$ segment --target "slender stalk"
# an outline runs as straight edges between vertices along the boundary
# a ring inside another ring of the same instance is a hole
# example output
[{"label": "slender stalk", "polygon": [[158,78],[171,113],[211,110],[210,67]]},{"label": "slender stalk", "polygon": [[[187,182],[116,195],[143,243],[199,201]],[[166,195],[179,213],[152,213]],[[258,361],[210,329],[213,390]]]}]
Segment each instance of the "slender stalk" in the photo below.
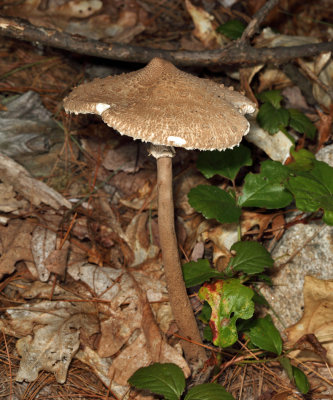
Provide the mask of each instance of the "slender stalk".
[{"label": "slender stalk", "polygon": [[[172,183],[172,158],[165,156],[157,159],[158,206],[158,217],[159,235],[165,274],[168,290],[170,303],[175,320],[178,326],[180,335],[198,343],[202,342],[196,321],[186,290],[183,278],[175,231]],[[195,344],[183,340],[182,344],[185,354],[187,360],[198,361],[204,362],[207,358],[204,348]]]}]

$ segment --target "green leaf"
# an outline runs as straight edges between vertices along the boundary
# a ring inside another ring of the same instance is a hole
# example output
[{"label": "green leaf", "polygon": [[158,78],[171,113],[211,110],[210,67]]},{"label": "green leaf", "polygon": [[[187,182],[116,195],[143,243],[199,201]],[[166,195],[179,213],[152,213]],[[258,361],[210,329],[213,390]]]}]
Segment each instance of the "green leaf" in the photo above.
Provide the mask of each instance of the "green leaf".
[{"label": "green leaf", "polygon": [[188,197],[190,205],[199,212],[200,212],[208,219],[213,218],[222,223],[227,223],[238,222],[241,214],[241,209],[237,206],[233,197],[225,191],[217,187],[205,185],[199,185],[189,191]]},{"label": "green leaf", "polygon": [[291,203],[293,199],[290,193],[285,189],[284,184],[289,175],[289,169],[285,166],[278,162],[268,160],[261,163],[261,172],[258,174],[249,173],[245,178],[243,189],[243,193],[238,202],[241,207],[264,207],[268,209],[279,208],[285,207]]},{"label": "green leaf", "polygon": [[326,210],[324,214],[323,221],[328,225],[333,225],[333,213],[332,211],[328,211]]},{"label": "green leaf", "polygon": [[262,128],[271,134],[275,134],[280,130],[288,126],[289,118],[289,113],[287,109],[281,108],[277,109],[270,103],[264,103],[260,108],[257,117],[257,121]]},{"label": "green leaf", "polygon": [[183,372],[177,365],[170,363],[163,364],[159,363],[156,363],[149,366],[138,369],[128,380],[129,384],[139,389],[145,389],[157,394],[164,396],[168,400],[179,400],[185,388],[185,378]]},{"label": "green leaf", "polygon": [[282,365],[288,376],[291,382],[294,382],[294,378],[293,373],[292,366],[289,358],[285,357],[281,357],[279,360],[280,364]]},{"label": "green leaf", "polygon": [[269,314],[266,317],[255,320],[253,325],[250,329],[249,334],[250,339],[253,344],[261,349],[280,355],[282,351],[282,340],[279,331],[275,327]]},{"label": "green leaf", "polygon": [[283,96],[281,94],[280,90],[270,90],[262,92],[258,94],[257,93],[257,98],[263,103],[267,103],[271,104],[274,108],[278,109],[281,108],[281,101],[283,100]]},{"label": "green leaf", "polygon": [[239,318],[248,319],[253,316],[254,308],[254,304],[252,300],[254,293],[251,289],[243,285],[236,279],[223,280],[225,281],[220,280],[210,284],[204,284],[200,289],[198,294],[201,299],[207,301],[211,307],[212,311],[209,325],[213,334],[213,344],[220,347],[229,347],[237,341],[238,336],[237,334],[236,323]]},{"label": "green leaf", "polygon": [[265,283],[266,285],[271,286],[273,285],[271,277],[266,274],[258,274],[257,277],[258,280]]},{"label": "green leaf", "polygon": [[303,372],[303,371],[298,368],[294,366],[292,366],[292,370],[296,386],[302,394],[306,394],[308,393],[310,389],[310,385],[308,381],[307,377]]},{"label": "green leaf", "polygon": [[270,306],[268,302],[264,296],[262,294],[255,291],[254,290],[254,295],[252,299],[253,300],[255,304],[264,305],[262,306],[268,307]]},{"label": "green leaf", "polygon": [[220,25],[216,30],[217,30],[217,32],[221,33],[227,37],[234,40],[240,38],[245,28],[245,26],[241,21],[234,19],[236,20],[230,20],[224,24]]},{"label": "green leaf", "polygon": [[208,324],[211,317],[212,310],[211,309],[210,305],[206,302],[204,302],[203,306],[200,313],[198,317],[200,320],[206,324]]},{"label": "green leaf", "polygon": [[182,266],[183,271],[183,275],[186,287],[190,287],[198,285],[209,280],[214,277],[221,277],[221,273],[210,267],[210,262],[206,259],[201,259],[196,262],[192,261],[187,263]]},{"label": "green leaf", "polygon": [[252,242],[237,242],[232,245],[231,250],[236,251],[236,255],[229,260],[226,273],[230,270],[235,271],[241,271],[247,274],[254,274],[262,272],[266,268],[273,266],[274,262],[269,252],[259,243],[254,241]]},{"label": "green leaf", "polygon": [[231,180],[234,180],[239,171],[241,167],[246,166],[252,165],[251,151],[246,147],[241,145],[233,149],[228,149],[224,151],[204,151],[200,152],[197,162],[197,167],[204,176],[208,179],[217,174],[221,175]]},{"label": "green leaf", "polygon": [[297,175],[290,178],[286,184],[286,187],[291,191],[295,198],[296,205],[300,210],[308,212],[314,212],[320,209],[324,209],[324,216],[323,220],[329,225],[333,225],[333,168],[323,162],[315,160],[313,169],[309,171],[301,172]]},{"label": "green leaf", "polygon": [[265,297],[260,293],[259,293],[254,290],[254,296],[252,298],[255,304],[260,304],[262,306],[269,307],[269,304]]},{"label": "green leaf", "polygon": [[201,384],[191,388],[186,395],[184,400],[234,400],[234,397],[221,386],[217,384],[211,383],[207,383],[205,384]]},{"label": "green leaf", "polygon": [[290,108],[291,109],[288,109],[290,117],[289,124],[289,126],[296,130],[297,132],[304,133],[308,138],[313,139],[315,138],[316,130],[316,128],[309,118],[301,112],[299,110]]},{"label": "green leaf", "polygon": [[301,149],[297,151],[296,152],[294,148],[291,148],[290,153],[292,156],[294,160],[289,164],[287,166],[292,172],[307,171],[313,169],[316,159],[313,153],[305,149]]},{"label": "green leaf", "polygon": [[203,332],[203,336],[206,341],[211,342],[213,341],[213,334],[211,329],[209,325],[208,325],[204,327]]}]

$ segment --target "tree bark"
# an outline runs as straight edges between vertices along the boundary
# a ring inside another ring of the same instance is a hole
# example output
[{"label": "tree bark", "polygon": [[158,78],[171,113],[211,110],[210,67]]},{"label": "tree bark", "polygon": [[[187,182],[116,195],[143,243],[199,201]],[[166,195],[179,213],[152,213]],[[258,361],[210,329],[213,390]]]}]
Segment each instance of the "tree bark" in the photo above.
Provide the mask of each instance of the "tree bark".
[{"label": "tree bark", "polygon": [[[172,185],[172,158],[168,157],[162,157],[157,159],[158,208],[158,216],[159,236],[162,253],[162,257],[167,285],[170,303],[175,320],[178,326],[180,335],[198,343],[202,342],[196,321],[186,290],[183,278],[175,230],[174,217],[174,209]],[[207,357],[204,348],[190,342],[183,340],[182,344],[187,361],[205,361]]]}]

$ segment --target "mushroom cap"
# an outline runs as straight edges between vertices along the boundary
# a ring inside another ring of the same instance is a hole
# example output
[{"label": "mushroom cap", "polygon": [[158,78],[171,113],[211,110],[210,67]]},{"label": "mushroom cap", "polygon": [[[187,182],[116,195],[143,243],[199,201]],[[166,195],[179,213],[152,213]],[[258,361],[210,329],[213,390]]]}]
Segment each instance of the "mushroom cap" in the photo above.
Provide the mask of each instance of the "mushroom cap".
[{"label": "mushroom cap", "polygon": [[157,145],[182,147],[188,149],[213,150],[223,150],[238,145],[242,138],[249,130],[249,123],[242,114],[255,112],[255,105],[243,95],[207,79],[202,79],[182,71],[169,62],[155,57],[150,63],[140,70],[121,75],[113,76],[102,79],[98,78],[89,83],[83,84],[74,89],[64,101],[65,112],[80,113],[90,113],[100,115],[105,123],[122,134]]}]

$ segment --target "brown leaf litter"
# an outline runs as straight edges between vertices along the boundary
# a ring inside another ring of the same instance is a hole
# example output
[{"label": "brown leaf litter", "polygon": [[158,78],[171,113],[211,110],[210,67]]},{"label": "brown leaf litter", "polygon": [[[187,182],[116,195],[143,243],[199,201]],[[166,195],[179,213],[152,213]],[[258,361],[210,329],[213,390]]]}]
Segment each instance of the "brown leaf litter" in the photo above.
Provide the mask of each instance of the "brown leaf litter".
[{"label": "brown leaf litter", "polygon": [[[333,363],[333,281],[324,281],[311,276],[306,276],[305,279],[303,292],[304,296],[304,312],[300,321],[286,330],[288,338],[287,344],[289,348],[294,348],[299,349],[292,353],[297,359],[305,361],[309,360],[322,362],[327,360],[331,366]],[[316,339],[309,342],[310,346],[302,346],[300,341],[304,342],[304,335],[314,335]]]}]

